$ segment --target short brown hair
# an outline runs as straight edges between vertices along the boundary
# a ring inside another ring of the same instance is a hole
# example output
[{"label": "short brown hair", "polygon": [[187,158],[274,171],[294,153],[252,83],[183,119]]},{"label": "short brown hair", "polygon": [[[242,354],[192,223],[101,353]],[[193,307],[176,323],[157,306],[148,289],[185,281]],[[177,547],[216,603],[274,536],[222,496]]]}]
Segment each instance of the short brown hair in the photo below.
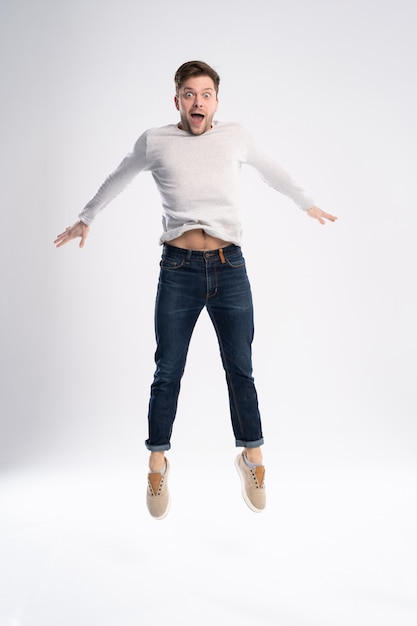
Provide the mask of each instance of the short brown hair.
[{"label": "short brown hair", "polygon": [[196,60],[198,61],[190,61],[181,65],[176,72],[174,78],[177,95],[182,85],[189,77],[208,76],[212,79],[215,86],[216,93],[218,93],[220,77],[214,69],[204,62]]}]

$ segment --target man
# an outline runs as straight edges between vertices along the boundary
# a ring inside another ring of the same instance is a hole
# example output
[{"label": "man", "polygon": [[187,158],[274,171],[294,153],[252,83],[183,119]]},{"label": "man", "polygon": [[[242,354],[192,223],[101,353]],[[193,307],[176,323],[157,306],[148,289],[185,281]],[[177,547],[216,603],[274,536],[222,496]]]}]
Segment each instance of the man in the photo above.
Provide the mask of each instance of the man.
[{"label": "man", "polygon": [[259,152],[247,131],[238,124],[213,122],[218,104],[219,74],[201,60],[183,63],[175,75],[175,105],[180,115],[180,123],[148,130],[139,137],[132,151],[105,181],[96,194],[79,215],[79,220],[57,237],[54,243],[59,247],[77,237],[81,237],[80,248],[84,246],[92,222],[98,212],[126,187],[140,171],[151,171],[161,195],[163,208],[162,259],[155,307],[156,369],[152,385],[148,412],[149,434],[146,445],[150,452],[147,497],[147,507],[155,519],[165,518],[169,507],[168,476],[170,467],[164,453],[169,449],[180,386],[192,333],[201,310],[206,307],[216,332],[228,388],[231,418],[236,446],[244,448],[234,461],[241,480],[243,499],[255,513],[265,508],[265,473],[261,450],[263,438],[256,391],[252,374],[253,309],[250,287],[240,246],[241,230],[237,196],[239,175],[242,162],[254,166],[269,185],[290,197],[303,210],[322,224],[337,219],[318,208],[278,165]]}]

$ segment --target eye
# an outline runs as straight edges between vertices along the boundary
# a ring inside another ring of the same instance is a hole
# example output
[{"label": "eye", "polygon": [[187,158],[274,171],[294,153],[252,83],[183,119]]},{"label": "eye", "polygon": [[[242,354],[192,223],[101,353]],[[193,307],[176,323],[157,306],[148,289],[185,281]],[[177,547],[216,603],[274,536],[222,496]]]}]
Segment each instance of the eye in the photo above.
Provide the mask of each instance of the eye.
[{"label": "eye", "polygon": [[189,98],[193,97],[193,96],[192,92],[186,92],[184,95],[185,98]]},{"label": "eye", "polygon": [[204,96],[204,98],[209,99],[211,96],[211,94],[209,93],[205,93]]}]

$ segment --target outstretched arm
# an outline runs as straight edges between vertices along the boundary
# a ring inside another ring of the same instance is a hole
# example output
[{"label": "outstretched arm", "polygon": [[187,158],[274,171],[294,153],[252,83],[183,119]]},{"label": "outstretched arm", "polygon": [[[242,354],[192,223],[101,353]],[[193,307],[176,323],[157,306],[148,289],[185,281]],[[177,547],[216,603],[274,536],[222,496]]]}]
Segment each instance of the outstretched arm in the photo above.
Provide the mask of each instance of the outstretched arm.
[{"label": "outstretched arm", "polygon": [[335,222],[337,219],[337,217],[330,214],[326,213],[316,206],[312,206],[311,208],[307,210],[307,214],[314,219],[317,219],[320,223],[324,225],[326,223],[325,220],[330,220],[328,221]]},{"label": "outstretched arm", "polygon": [[81,221],[78,221],[70,227],[67,227],[64,232],[58,235],[54,242],[57,248],[59,248],[73,239],[80,237],[81,240],[78,247],[83,248],[85,244],[85,241],[89,233],[90,227]]}]

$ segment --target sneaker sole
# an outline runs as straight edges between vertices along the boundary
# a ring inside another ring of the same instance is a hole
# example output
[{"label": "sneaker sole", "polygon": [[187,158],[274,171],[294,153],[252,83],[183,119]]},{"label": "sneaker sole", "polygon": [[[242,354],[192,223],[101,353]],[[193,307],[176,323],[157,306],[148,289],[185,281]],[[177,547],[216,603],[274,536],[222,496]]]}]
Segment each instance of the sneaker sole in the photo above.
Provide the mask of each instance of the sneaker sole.
[{"label": "sneaker sole", "polygon": [[235,460],[235,466],[239,476],[241,483],[241,493],[244,500],[247,505],[253,512],[258,513],[262,512],[263,510],[256,507],[253,504],[248,497],[246,492],[245,483],[245,479],[242,473],[238,463],[238,459],[240,458],[240,455],[238,455]]}]

